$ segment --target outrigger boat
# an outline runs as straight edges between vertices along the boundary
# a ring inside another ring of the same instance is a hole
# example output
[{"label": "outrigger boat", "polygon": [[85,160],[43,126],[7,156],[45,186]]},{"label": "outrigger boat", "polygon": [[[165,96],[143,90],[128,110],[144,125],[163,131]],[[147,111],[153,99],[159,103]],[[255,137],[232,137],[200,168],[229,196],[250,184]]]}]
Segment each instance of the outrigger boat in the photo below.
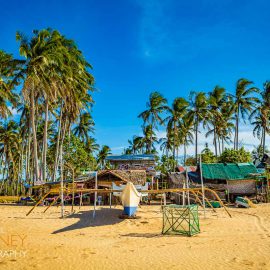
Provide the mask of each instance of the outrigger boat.
[{"label": "outrigger boat", "polygon": [[130,216],[134,216],[135,214],[141,198],[141,193],[138,192],[134,185],[130,182],[128,182],[122,192],[121,197],[122,204],[124,208],[124,214]]}]

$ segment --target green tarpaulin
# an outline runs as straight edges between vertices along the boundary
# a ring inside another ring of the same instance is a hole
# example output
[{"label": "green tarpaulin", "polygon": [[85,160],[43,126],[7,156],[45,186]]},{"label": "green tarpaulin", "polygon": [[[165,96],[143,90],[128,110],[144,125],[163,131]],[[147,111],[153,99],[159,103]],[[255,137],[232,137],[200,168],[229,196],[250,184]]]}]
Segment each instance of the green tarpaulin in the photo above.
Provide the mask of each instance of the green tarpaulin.
[{"label": "green tarpaulin", "polygon": [[250,175],[251,174],[257,173],[257,170],[255,166],[251,163],[229,163],[225,164],[219,163],[213,163],[211,164],[202,164],[202,168],[203,178],[207,179],[228,180],[253,179],[251,178],[255,178]]}]

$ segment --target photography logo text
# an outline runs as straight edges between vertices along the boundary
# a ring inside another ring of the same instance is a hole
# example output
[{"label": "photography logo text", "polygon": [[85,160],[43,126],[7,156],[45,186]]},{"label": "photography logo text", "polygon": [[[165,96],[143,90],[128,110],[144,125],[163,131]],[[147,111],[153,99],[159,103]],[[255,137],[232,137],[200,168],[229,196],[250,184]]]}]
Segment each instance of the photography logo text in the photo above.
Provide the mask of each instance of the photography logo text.
[{"label": "photography logo text", "polygon": [[0,230],[0,258],[7,257],[11,257],[15,258],[20,257],[25,257],[27,253],[26,249],[25,251],[27,235],[26,234],[12,233],[4,233],[3,230]]}]

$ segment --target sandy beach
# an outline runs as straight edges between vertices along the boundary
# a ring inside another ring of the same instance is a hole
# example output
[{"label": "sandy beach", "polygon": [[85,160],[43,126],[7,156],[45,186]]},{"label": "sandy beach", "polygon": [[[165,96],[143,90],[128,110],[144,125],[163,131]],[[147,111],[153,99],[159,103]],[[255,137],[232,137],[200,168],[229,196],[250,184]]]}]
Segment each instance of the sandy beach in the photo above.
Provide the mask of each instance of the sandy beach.
[{"label": "sandy beach", "polygon": [[[164,236],[160,234],[162,227],[162,215],[160,211],[160,206],[142,206],[138,212],[140,219],[124,220],[117,218],[121,212],[120,206],[116,208],[99,207],[94,221],[92,217],[92,207],[86,206],[79,209],[75,207],[76,213],[64,219],[59,219],[59,208],[53,206],[47,213],[43,214],[44,207],[38,207],[29,217],[24,216],[31,207],[27,206],[0,205],[0,248],[1,252],[0,263],[0,269],[141,269],[145,268],[154,269],[270,269],[270,205],[264,204],[251,209],[230,209],[234,218],[229,218],[223,209],[218,209],[216,214],[208,211],[205,220],[201,211],[200,218],[201,234],[192,237],[176,236]],[[65,210],[71,210],[67,206]]]}]

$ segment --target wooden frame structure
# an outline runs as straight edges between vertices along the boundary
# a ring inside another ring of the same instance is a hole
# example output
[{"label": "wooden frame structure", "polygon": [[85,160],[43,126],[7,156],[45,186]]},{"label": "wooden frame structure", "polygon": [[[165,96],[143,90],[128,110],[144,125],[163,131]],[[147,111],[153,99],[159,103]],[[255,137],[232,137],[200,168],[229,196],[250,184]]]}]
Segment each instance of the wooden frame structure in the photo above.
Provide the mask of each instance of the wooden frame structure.
[{"label": "wooden frame structure", "polygon": [[192,236],[199,233],[200,231],[199,219],[198,212],[198,205],[196,204],[192,204],[190,205],[172,205],[164,206],[163,209],[163,221],[162,234],[179,234],[188,236]]},{"label": "wooden frame structure", "polygon": [[[226,206],[223,203],[216,192],[212,189],[206,188],[204,188],[203,192],[201,188],[174,188],[170,189],[148,190],[142,190],[141,193],[155,194],[159,194],[173,192],[177,193],[180,192],[190,192],[195,195],[199,202],[205,210],[205,204],[200,201],[199,196],[199,195],[202,196],[205,191],[207,191],[213,194],[217,200],[224,209],[229,216],[230,217],[232,217]],[[119,190],[107,189],[82,189],[72,188],[68,187],[63,190],[63,193],[68,194],[81,193],[79,194],[88,193],[92,194],[91,193],[95,194],[95,198],[97,194],[102,194],[107,193],[111,194],[114,192],[119,192]],[[61,193],[61,189],[62,188],[58,189],[54,188],[56,189],[52,189],[43,196],[30,210],[26,215],[27,216],[34,210],[36,206],[42,202],[48,195],[53,194],[60,195]],[[208,200],[206,200],[210,207],[213,209],[212,205],[211,204]],[[55,201],[53,201],[49,206],[48,208],[52,205],[53,205]],[[95,210],[95,204],[94,206],[94,212]],[[49,209],[45,209],[46,211]]]}]

